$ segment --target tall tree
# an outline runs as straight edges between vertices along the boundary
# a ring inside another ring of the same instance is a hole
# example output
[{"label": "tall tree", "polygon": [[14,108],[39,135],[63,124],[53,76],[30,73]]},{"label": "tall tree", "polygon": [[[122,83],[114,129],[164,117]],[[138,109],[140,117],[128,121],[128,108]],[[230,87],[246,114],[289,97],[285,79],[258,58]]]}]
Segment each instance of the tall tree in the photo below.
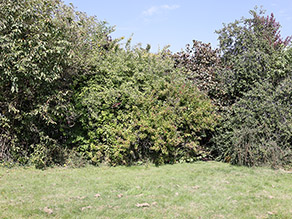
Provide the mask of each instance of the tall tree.
[{"label": "tall tree", "polygon": [[250,10],[251,18],[243,18],[232,23],[226,25],[220,30],[215,32],[219,34],[219,40],[222,57],[222,63],[228,70],[222,73],[229,96],[233,101],[251,89],[256,82],[264,80],[268,80],[274,84],[276,84],[287,75],[287,73],[281,64],[281,57],[283,57],[285,48],[290,44],[291,36],[283,39],[280,34],[280,24],[275,19],[273,13],[269,16],[265,16],[262,10],[258,13],[254,10]]},{"label": "tall tree", "polygon": [[85,13],[76,12],[73,6],[67,6],[58,0],[9,0],[0,2],[0,130],[0,159],[12,158],[23,162],[33,154],[36,162],[40,161],[40,165],[49,162],[48,158],[57,157],[58,152],[66,138],[60,133],[60,129],[69,128],[72,116],[68,112],[71,90],[70,88],[75,78],[85,74],[89,69],[88,63],[92,54],[91,49],[99,44],[103,45],[106,40],[110,30],[104,23],[97,22],[94,17],[87,17]]}]

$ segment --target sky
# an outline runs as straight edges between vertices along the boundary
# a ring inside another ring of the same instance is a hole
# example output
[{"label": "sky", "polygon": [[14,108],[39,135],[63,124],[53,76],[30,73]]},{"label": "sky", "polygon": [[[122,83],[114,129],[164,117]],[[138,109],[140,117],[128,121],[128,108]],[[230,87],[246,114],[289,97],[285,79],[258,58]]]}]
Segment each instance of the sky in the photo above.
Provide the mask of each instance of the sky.
[{"label": "sky", "polygon": [[78,11],[86,12],[89,16],[95,16],[99,20],[108,22],[110,26],[115,26],[115,30],[112,34],[113,38],[125,37],[127,39],[132,36],[132,46],[141,43],[143,47],[150,43],[152,52],[157,52],[169,44],[171,52],[178,52],[185,48],[185,44],[191,44],[193,40],[198,40],[206,43],[210,43],[214,49],[218,46],[218,36],[214,31],[223,28],[223,23],[227,24],[243,17],[251,17],[249,11],[255,8],[255,6],[263,6],[267,15],[273,13],[282,26],[281,35],[284,37],[292,35],[292,0],[62,0],[67,4],[72,3]]}]

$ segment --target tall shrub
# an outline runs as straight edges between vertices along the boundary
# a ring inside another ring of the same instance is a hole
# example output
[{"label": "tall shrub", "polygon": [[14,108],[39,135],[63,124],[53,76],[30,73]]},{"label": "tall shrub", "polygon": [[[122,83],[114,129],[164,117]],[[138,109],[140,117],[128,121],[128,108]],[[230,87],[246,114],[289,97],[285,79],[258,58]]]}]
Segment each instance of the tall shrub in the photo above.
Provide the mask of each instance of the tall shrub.
[{"label": "tall shrub", "polygon": [[292,79],[291,76],[284,80],[276,87],[271,83],[267,82],[259,83],[239,101],[233,105],[229,111],[225,113],[221,128],[217,129],[217,135],[215,139],[216,145],[215,151],[219,155],[219,159],[236,164],[251,166],[258,165],[268,165],[275,166],[291,164],[292,156],[292,98]]},{"label": "tall shrub", "polygon": [[10,159],[22,162],[30,161],[41,167],[52,162],[59,162],[62,156],[62,148],[67,138],[61,130],[65,129],[69,130],[74,115],[68,113],[70,106],[71,86],[75,78],[90,71],[87,61],[91,55],[90,50],[98,44],[106,42],[110,29],[104,23],[100,23],[80,12],[76,12],[73,6],[67,6],[58,0],[9,0],[0,2],[0,121],[0,159]]},{"label": "tall shrub", "polygon": [[275,20],[273,13],[269,16],[263,16],[261,11],[259,15],[254,11],[250,11],[253,17],[250,19],[243,18],[242,20],[226,25],[219,32],[220,45],[222,52],[222,63],[230,70],[222,72],[223,83],[227,93],[231,104],[221,116],[222,119],[220,125],[216,129],[217,134],[214,138],[214,146],[213,155],[218,156],[219,159],[236,164],[252,166],[269,164],[273,166],[291,164],[291,126],[292,122],[291,105],[291,82],[292,64],[290,43],[291,37],[285,39],[281,38],[279,31],[280,25]]},{"label": "tall shrub", "polygon": [[99,64],[96,69],[96,73],[87,83],[76,96],[80,114],[81,129],[76,133],[76,144],[80,146],[78,150],[94,163],[106,162],[112,165],[121,164],[130,164],[134,162],[149,160],[157,164],[196,160],[207,156],[208,152],[202,143],[205,137],[205,132],[212,129],[216,123],[216,116],[211,102],[180,74],[174,69],[172,61],[166,51],[156,54],[152,54],[139,47],[132,49],[127,45],[126,50],[118,49],[108,54],[103,60],[99,60]]}]

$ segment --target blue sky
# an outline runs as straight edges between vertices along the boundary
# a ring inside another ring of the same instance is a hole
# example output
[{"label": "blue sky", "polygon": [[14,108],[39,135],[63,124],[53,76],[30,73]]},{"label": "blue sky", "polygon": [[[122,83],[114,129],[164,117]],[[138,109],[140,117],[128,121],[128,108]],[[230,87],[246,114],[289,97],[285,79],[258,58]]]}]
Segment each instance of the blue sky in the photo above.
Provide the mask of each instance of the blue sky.
[{"label": "blue sky", "polygon": [[152,47],[151,51],[155,52],[167,45],[171,45],[170,49],[174,52],[184,49],[186,44],[191,43],[193,39],[202,41],[206,43],[211,43],[214,48],[218,45],[217,36],[214,32],[223,27],[222,23],[229,23],[242,17],[250,17],[249,10],[254,9],[255,6],[262,6],[267,12],[267,14],[273,13],[282,26],[282,36],[292,35],[292,0],[190,0],[65,0],[65,4],[73,3],[77,10],[85,12],[89,15],[95,15],[97,19],[107,21],[111,26],[115,26],[115,32],[111,35],[115,38],[123,36],[129,38],[133,33],[133,44],[141,43],[144,48],[149,43]]}]

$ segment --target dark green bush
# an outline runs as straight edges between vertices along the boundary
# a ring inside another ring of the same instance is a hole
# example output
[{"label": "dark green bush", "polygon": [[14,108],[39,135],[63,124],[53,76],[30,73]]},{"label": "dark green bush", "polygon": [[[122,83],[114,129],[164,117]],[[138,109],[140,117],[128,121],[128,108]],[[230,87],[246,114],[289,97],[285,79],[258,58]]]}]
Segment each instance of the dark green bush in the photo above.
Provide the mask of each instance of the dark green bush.
[{"label": "dark green bush", "polygon": [[272,83],[268,82],[257,83],[255,87],[244,95],[241,100],[234,104],[231,108],[223,117],[222,126],[217,129],[217,135],[215,139],[215,148],[214,152],[218,155],[220,160],[237,164],[250,166],[259,165],[269,165],[274,166],[291,164],[292,158],[292,77],[283,80],[276,88]]},{"label": "dark green bush", "polygon": [[236,164],[252,166],[257,165],[269,165],[273,166],[291,164],[291,156],[292,132],[291,101],[291,81],[292,63],[291,48],[289,48],[291,37],[282,39],[279,33],[280,24],[275,21],[274,15],[265,17],[261,11],[259,15],[254,11],[251,11],[252,19],[243,18],[239,21],[226,25],[219,32],[220,48],[222,52],[222,63],[225,67],[220,75],[229,104],[225,109],[221,116],[221,123],[216,129],[216,134],[214,138],[213,155],[219,159]]},{"label": "dark green bush", "polygon": [[157,164],[196,160],[207,156],[208,154],[202,143],[205,137],[205,132],[213,129],[216,123],[216,116],[212,104],[204,95],[200,93],[194,85],[185,80],[183,76],[174,70],[173,63],[166,51],[158,54],[152,54],[139,47],[133,50],[129,48],[125,50],[120,49],[108,54],[103,60],[99,60],[96,73],[77,95],[77,101],[79,108],[82,131],[77,132],[76,143],[79,147],[79,151],[89,158],[94,163],[106,162],[112,165],[121,164],[131,164],[135,162],[148,160]]}]

